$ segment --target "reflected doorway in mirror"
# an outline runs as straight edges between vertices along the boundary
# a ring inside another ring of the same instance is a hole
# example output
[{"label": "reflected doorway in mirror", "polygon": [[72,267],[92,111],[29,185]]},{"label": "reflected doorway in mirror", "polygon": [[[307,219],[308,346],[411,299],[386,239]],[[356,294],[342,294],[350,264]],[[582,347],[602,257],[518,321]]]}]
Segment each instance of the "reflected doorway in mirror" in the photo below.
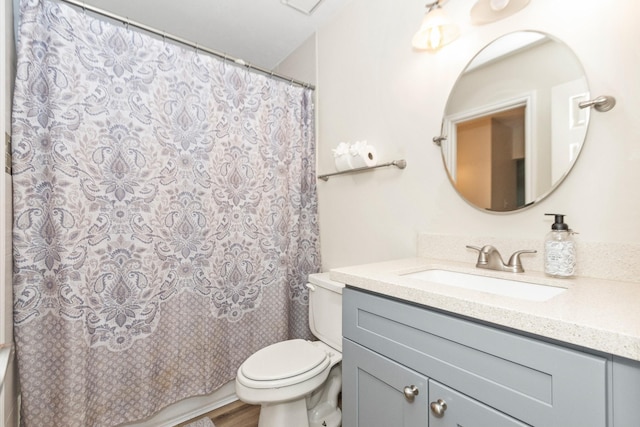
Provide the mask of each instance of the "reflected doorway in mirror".
[{"label": "reflected doorway in mirror", "polygon": [[456,169],[458,173],[456,179],[456,186],[461,195],[477,206],[495,211],[507,211],[523,207],[525,203],[525,106],[519,106],[514,108],[489,114],[481,117],[457,123],[455,131],[458,150]]}]

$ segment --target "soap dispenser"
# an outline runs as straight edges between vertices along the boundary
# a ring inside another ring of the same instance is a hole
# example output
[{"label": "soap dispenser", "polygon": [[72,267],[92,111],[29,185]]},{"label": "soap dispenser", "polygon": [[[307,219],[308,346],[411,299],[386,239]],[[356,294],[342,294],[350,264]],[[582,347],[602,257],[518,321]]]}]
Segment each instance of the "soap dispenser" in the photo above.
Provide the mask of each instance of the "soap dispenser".
[{"label": "soap dispenser", "polygon": [[555,221],[545,239],[544,248],[544,270],[546,274],[555,277],[564,278],[574,276],[576,267],[576,246],[572,235],[573,233],[564,221],[564,215],[560,214],[544,214],[555,216]]}]

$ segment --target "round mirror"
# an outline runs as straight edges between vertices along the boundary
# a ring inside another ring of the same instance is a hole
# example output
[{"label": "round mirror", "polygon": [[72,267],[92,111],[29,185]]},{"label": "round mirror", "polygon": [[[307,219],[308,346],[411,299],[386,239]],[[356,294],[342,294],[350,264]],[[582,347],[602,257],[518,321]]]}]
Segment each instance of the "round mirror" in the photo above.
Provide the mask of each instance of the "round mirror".
[{"label": "round mirror", "polygon": [[590,99],[588,86],[583,68],[576,56],[565,44],[541,32],[522,31],[502,36],[485,47],[470,61],[454,85],[445,108],[441,137],[433,139],[440,141],[443,158],[450,180],[460,195],[472,205],[484,211],[497,212],[509,212],[530,206],[550,194],[562,181],[574,164],[583,145],[589,121],[590,109],[577,107],[579,103]]}]

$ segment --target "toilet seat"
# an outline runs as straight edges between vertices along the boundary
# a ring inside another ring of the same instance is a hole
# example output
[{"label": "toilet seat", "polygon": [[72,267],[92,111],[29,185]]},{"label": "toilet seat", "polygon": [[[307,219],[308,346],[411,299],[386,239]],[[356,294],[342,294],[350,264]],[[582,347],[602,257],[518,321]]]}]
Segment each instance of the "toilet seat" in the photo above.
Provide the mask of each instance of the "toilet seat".
[{"label": "toilet seat", "polygon": [[237,379],[240,383],[248,387],[264,389],[265,388],[278,388],[301,383],[321,373],[328,368],[332,361],[324,349],[302,339],[295,339],[273,344],[258,351],[248,358],[239,369]]}]

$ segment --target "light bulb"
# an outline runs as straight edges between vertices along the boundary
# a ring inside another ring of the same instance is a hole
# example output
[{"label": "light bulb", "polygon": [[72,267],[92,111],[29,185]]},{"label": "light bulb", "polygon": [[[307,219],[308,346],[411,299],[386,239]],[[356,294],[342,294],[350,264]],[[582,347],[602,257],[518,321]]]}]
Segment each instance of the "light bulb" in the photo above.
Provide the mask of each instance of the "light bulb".
[{"label": "light bulb", "polygon": [[443,39],[442,30],[440,26],[436,26],[438,27],[434,27],[429,31],[428,42],[428,43],[431,49],[436,49],[440,47]]}]

